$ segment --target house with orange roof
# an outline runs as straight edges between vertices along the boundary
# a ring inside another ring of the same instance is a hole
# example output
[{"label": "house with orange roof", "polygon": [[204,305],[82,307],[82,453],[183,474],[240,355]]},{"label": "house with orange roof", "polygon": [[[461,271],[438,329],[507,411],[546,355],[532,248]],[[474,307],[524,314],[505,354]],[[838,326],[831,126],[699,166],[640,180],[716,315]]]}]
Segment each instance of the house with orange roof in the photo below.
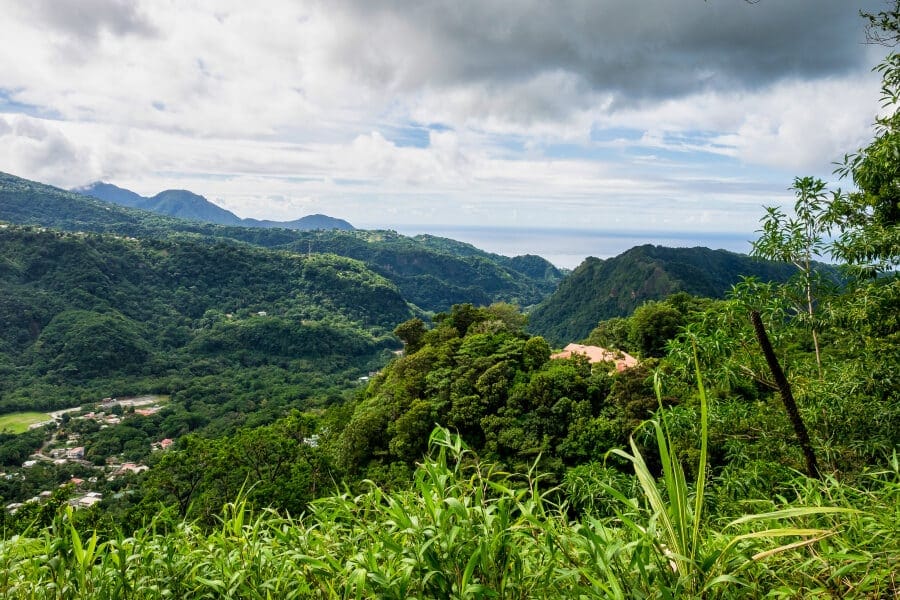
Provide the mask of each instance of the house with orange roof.
[{"label": "house with orange roof", "polygon": [[591,364],[606,362],[610,362],[614,364],[617,372],[621,372],[629,368],[636,366],[638,362],[636,358],[622,351],[615,351],[596,346],[592,346],[570,343],[561,352],[551,355],[550,359],[560,359],[569,358],[576,354],[585,356]]}]

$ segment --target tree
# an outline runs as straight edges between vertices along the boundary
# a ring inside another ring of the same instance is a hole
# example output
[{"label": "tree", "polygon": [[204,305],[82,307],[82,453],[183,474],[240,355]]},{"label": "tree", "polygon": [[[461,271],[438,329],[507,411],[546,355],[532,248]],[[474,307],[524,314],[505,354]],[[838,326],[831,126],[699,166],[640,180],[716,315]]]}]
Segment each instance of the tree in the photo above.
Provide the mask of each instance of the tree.
[{"label": "tree", "polygon": [[413,318],[402,323],[395,328],[393,332],[404,344],[406,353],[414,353],[421,347],[423,338],[427,330],[423,321],[419,318]]},{"label": "tree", "polygon": [[522,332],[527,324],[527,317],[521,313],[519,307],[513,304],[502,302],[496,302],[487,307],[481,309],[487,322],[491,324],[491,330],[504,330],[515,333]]},{"label": "tree", "polygon": [[630,328],[629,319],[621,317],[614,317],[600,322],[587,338],[586,343],[591,345],[595,345],[610,349],[615,349],[627,351],[632,351],[631,344],[629,338]]},{"label": "tree", "polygon": [[[882,75],[882,105],[886,114],[875,121],[875,139],[866,147],[844,157],[844,161],[835,172],[843,178],[850,179],[856,187],[856,191],[835,194],[835,200],[829,208],[829,218],[840,234],[832,249],[835,257],[857,267],[860,273],[871,275],[890,270],[900,265],[900,109],[900,54],[892,52],[874,69]],[[871,41],[893,47],[900,39],[900,0],[895,0],[890,9],[874,14],[862,13],[868,22],[867,38]]]},{"label": "tree", "polygon": [[678,310],[663,302],[650,301],[635,310],[630,320],[629,339],[633,348],[637,349],[643,357],[661,357],[665,355],[665,349],[667,341],[674,338],[679,328],[683,323],[682,315]]},{"label": "tree", "polygon": [[523,353],[523,364],[527,370],[531,371],[539,369],[542,366],[549,360],[551,353],[549,345],[543,337],[537,336],[527,340],[524,346]]},{"label": "tree", "polygon": [[757,339],[776,383],[785,408],[806,461],[808,475],[813,478],[821,477],[815,453],[812,446],[807,429],[798,409],[791,387],[781,368],[761,320],[759,312],[751,311],[751,319]]},{"label": "tree", "polygon": [[470,326],[485,319],[485,314],[483,309],[477,308],[470,303],[454,304],[449,313],[438,313],[434,318],[435,322],[456,328],[460,337],[465,336]]},{"label": "tree", "polygon": [[213,465],[215,450],[213,443],[193,435],[180,438],[178,449],[165,452],[152,466],[146,481],[147,488],[152,490],[151,500],[162,500],[168,504],[174,501],[181,517],[186,516],[209,470]]},{"label": "tree", "polygon": [[817,276],[813,263],[814,257],[822,256],[826,248],[824,237],[829,233],[830,225],[824,181],[810,177],[797,177],[790,189],[795,191],[797,198],[794,207],[796,217],[788,218],[778,207],[766,207],[766,214],[763,218],[760,238],[752,243],[752,255],[764,259],[789,262],[798,268],[803,297],[795,300],[798,314],[806,313],[809,319],[819,377],[822,378],[821,356],[816,326],[813,321],[817,282]]}]

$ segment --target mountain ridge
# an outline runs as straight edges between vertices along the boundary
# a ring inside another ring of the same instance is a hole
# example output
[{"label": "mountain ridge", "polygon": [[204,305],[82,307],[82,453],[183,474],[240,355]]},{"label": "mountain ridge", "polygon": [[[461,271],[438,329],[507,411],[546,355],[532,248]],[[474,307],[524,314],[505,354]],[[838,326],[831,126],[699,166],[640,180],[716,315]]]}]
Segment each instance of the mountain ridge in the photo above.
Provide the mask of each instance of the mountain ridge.
[{"label": "mountain ridge", "polygon": [[142,196],[132,191],[106,182],[98,181],[87,185],[75,188],[69,191],[128,207],[180,218],[229,226],[268,228],[280,228],[300,230],[327,229],[354,230],[353,226],[347,221],[321,214],[308,215],[291,221],[279,221],[242,218],[195,193],[185,189],[173,189],[165,190],[151,197]]},{"label": "mountain ridge", "polygon": [[[360,260],[371,269],[395,283],[406,298],[425,314],[446,311],[455,303],[488,304],[495,302],[509,302],[524,307],[536,304],[554,289],[563,274],[545,259],[538,257],[506,257],[483,251],[463,242],[430,236],[427,240],[408,237],[392,231],[342,230],[292,230],[277,228],[232,226],[182,219],[113,203],[0,172],[0,219],[15,224],[51,228],[72,232],[107,233],[134,238],[165,239],[188,236],[212,243],[224,238],[264,248],[287,250],[299,254],[330,253]],[[139,197],[125,195],[127,200],[139,202]]]},{"label": "mountain ridge", "polygon": [[[713,250],[705,247],[673,248],[644,244],[607,260],[589,257],[562,281],[554,292],[533,309],[529,316],[529,330],[559,344],[586,338],[598,322],[611,318],[628,316],[639,306],[648,300],[660,300],[676,292],[685,292],[700,297],[721,298],[743,276],[756,277],[764,281],[784,282],[798,271],[790,264],[763,260],[725,250]],[[821,265],[827,271],[828,265]]]}]

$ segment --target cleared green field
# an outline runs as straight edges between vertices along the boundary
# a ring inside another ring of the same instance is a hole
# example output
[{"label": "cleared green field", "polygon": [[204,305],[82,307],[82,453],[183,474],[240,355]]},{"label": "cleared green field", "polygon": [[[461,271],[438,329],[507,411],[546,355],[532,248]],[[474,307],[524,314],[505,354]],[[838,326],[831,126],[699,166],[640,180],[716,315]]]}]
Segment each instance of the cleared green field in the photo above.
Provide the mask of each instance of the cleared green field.
[{"label": "cleared green field", "polygon": [[30,425],[51,420],[52,418],[49,414],[36,412],[22,412],[0,415],[0,432],[17,434],[27,431]]}]

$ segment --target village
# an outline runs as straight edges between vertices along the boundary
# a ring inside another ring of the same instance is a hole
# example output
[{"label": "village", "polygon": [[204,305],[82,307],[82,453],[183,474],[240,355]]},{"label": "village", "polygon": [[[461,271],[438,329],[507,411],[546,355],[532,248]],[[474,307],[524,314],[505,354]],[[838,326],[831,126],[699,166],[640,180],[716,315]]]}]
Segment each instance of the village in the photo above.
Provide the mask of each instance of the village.
[{"label": "village", "polygon": [[[99,402],[49,413],[51,419],[30,425],[31,430],[44,428],[48,433],[48,437],[41,447],[22,463],[21,469],[0,473],[0,477],[8,481],[16,479],[25,480],[30,471],[39,466],[69,467],[81,467],[80,471],[93,473],[84,477],[74,476],[59,484],[59,488],[70,486],[74,493],[67,502],[75,508],[89,508],[103,500],[103,494],[95,489],[99,482],[112,482],[127,475],[142,473],[150,468],[142,462],[124,460],[118,455],[104,456],[101,465],[95,456],[93,460],[86,460],[85,432],[107,429],[135,419],[150,417],[160,412],[168,400],[166,396],[149,395],[132,398],[105,398]],[[8,504],[4,507],[9,513],[14,513],[26,504],[44,502],[53,496],[54,490],[44,489],[30,498]],[[149,443],[148,453],[168,450],[175,442],[170,437]]]}]

